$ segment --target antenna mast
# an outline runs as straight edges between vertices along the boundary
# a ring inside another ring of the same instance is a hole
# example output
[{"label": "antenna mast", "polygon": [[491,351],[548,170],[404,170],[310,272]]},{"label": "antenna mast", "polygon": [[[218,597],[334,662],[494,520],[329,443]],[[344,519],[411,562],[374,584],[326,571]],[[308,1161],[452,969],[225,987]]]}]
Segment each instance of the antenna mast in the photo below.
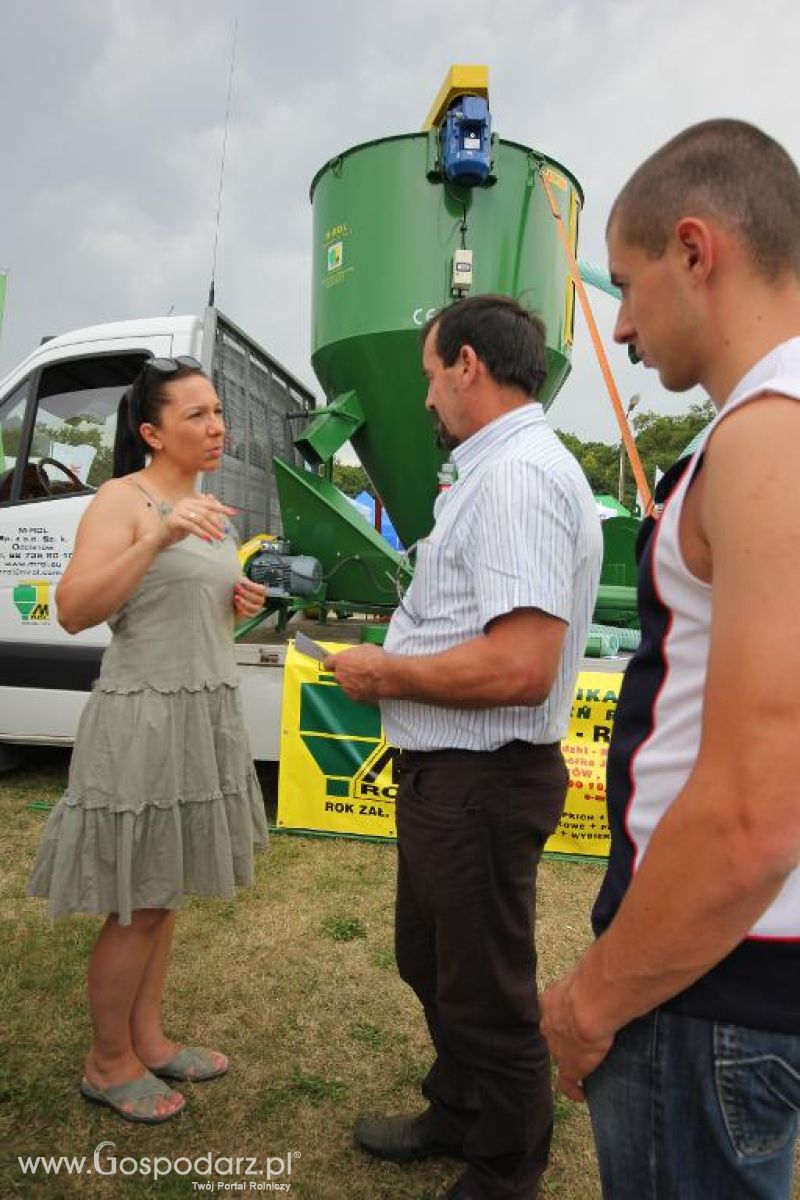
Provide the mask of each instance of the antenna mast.
[{"label": "antenna mast", "polygon": [[234,22],[225,119],[220,168],[214,240],[212,261],[211,276],[208,299],[208,306],[213,308],[215,301],[215,279],[221,212],[221,205],[231,104],[232,86],[233,81],[238,30],[238,17]]}]

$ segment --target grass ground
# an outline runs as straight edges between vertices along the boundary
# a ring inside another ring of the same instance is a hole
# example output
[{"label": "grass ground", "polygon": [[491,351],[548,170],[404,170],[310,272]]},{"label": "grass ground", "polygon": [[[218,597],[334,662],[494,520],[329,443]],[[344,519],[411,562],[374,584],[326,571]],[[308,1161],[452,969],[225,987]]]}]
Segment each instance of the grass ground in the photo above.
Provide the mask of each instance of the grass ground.
[{"label": "grass ground", "polygon": [[[417,1087],[429,1063],[428,1040],[418,1005],[396,975],[392,948],[394,848],[352,841],[275,836],[270,854],[259,861],[256,885],[231,903],[190,900],[180,916],[167,998],[168,1027],[173,1034],[223,1048],[233,1061],[232,1073],[222,1080],[185,1089],[189,1105],[181,1118],[161,1127],[133,1126],[81,1101],[77,1089],[88,1026],[84,986],[85,963],[100,921],[81,917],[49,923],[41,903],[24,897],[27,876],[46,814],[29,808],[30,801],[55,801],[65,782],[68,757],[63,751],[28,751],[20,769],[0,778],[0,1142],[0,1200],[16,1196],[169,1199],[201,1194],[198,1174],[154,1180],[132,1172],[131,1159],[222,1156],[284,1159],[292,1151],[291,1194],[309,1200],[430,1200],[460,1172],[456,1162],[432,1162],[401,1168],[370,1159],[351,1148],[350,1129],[358,1112],[411,1112],[419,1103]],[[597,865],[548,861],[541,868],[538,936],[541,982],[546,983],[574,962],[588,937],[588,912],[601,875]],[[592,1200],[600,1195],[586,1110],[559,1098],[552,1161],[542,1195],[563,1200]],[[23,1176],[16,1155],[86,1155],[92,1175]],[[242,1173],[213,1173],[257,1196]],[[99,1171],[92,1161],[96,1146],[110,1142],[99,1154]]]}]

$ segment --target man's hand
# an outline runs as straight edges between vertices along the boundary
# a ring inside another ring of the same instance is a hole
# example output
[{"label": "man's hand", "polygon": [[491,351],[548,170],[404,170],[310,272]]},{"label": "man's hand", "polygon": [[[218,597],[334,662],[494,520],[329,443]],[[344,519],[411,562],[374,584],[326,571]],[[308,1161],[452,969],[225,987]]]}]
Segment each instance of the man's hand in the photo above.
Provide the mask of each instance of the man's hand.
[{"label": "man's hand", "polygon": [[579,1030],[575,1015],[573,990],[575,978],[574,973],[559,980],[544,992],[540,998],[541,1020],[541,1031],[547,1042],[552,1056],[558,1067],[556,1086],[569,1098],[576,1101],[584,1101],[583,1080],[600,1065],[613,1044],[613,1035],[588,1037]]},{"label": "man's hand", "polygon": [[375,703],[381,698],[386,696],[386,687],[391,659],[385,651],[371,643],[329,655],[324,662],[324,668],[333,674],[345,693],[350,699],[363,703]]}]

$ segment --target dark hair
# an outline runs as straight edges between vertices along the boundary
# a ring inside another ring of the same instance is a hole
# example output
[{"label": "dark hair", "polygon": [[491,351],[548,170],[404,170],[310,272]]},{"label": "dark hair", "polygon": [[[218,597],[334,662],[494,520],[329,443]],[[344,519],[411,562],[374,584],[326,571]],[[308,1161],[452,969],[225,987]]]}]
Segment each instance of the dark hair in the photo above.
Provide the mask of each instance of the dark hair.
[{"label": "dark hair", "polygon": [[422,331],[422,343],[435,328],[435,351],[446,366],[453,366],[463,345],[470,345],[496,383],[521,389],[528,397],[535,398],[547,376],[546,333],[543,321],[508,296],[487,294],[460,300],[442,309],[429,319]]},{"label": "dark hair", "polygon": [[118,408],[113,455],[112,477],[127,475],[143,468],[150,449],[140,434],[140,426],[145,423],[158,425],[161,411],[169,399],[166,389],[169,384],[193,374],[203,373],[197,369],[177,364],[175,370],[168,374],[161,374],[146,362],[139,373],[121,397]]},{"label": "dark hair", "polygon": [[747,248],[757,272],[772,282],[790,271],[800,277],[800,177],[796,166],[784,148],[757,127],[738,120],[714,119],[690,127],[665,144],[638,168],[614,202],[607,228],[616,220],[622,239],[656,257],[662,256],[676,224],[683,216],[711,217],[739,236]]}]

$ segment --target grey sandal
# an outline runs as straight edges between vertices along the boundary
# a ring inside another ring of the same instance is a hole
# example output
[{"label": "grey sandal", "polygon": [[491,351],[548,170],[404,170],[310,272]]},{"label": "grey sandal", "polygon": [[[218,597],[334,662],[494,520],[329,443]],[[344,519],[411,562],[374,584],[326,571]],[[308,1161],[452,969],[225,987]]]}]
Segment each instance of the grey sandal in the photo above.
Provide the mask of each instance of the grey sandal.
[{"label": "grey sandal", "polygon": [[150,1068],[153,1074],[161,1078],[185,1082],[202,1082],[217,1078],[225,1074],[229,1068],[228,1058],[222,1053],[197,1046],[189,1046],[181,1049],[167,1062]]},{"label": "grey sandal", "polygon": [[170,1098],[178,1093],[148,1071],[140,1078],[102,1090],[95,1087],[84,1077],[80,1084],[80,1091],[85,1101],[108,1107],[123,1119],[136,1123],[159,1124],[178,1116],[185,1106],[185,1099],[181,1097],[182,1104],[174,1110],[161,1114],[156,1112],[157,1100]]}]

